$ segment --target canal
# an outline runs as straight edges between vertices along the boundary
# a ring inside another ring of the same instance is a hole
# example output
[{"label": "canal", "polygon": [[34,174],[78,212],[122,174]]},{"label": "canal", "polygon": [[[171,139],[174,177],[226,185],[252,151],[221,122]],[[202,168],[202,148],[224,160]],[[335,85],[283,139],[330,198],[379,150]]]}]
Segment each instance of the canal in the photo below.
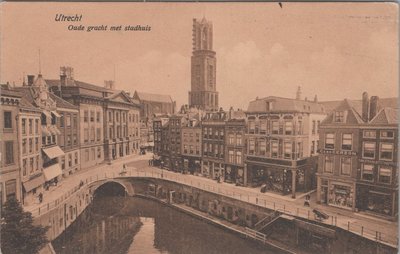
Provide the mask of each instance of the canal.
[{"label": "canal", "polygon": [[254,242],[242,238],[230,232],[209,224],[196,218],[154,201],[136,197],[97,196],[92,203],[66,231],[53,241],[53,246],[56,252],[61,254],[78,253],[82,254],[105,253],[124,253],[151,254],[155,253],[172,254],[202,254],[207,253],[224,254],[244,253],[261,254],[272,254],[273,250],[268,250]]}]

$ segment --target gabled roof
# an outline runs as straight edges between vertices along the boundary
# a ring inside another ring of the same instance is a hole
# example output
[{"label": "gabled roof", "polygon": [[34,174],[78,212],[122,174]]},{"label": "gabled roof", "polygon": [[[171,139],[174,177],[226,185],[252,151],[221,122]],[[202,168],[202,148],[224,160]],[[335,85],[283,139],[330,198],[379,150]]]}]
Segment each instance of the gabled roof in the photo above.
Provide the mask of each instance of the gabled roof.
[{"label": "gabled roof", "polygon": [[141,101],[148,101],[157,102],[168,103],[172,103],[173,101],[170,95],[157,94],[147,93],[146,93],[135,91],[134,97],[136,97]]},{"label": "gabled roof", "polygon": [[[78,87],[90,90],[100,91],[101,92],[111,92],[113,91],[104,87],[99,86],[76,80],[74,80],[73,83],[72,87]],[[50,86],[59,86],[61,85],[61,81],[57,79],[46,79],[47,84]]]},{"label": "gabled roof", "polygon": [[67,101],[63,99],[52,93],[49,93],[50,98],[54,100],[55,101],[58,108],[61,108],[74,109],[78,110],[79,108],[78,106],[74,105]]},{"label": "gabled roof", "polygon": [[344,99],[336,108],[332,110],[328,116],[322,121],[322,124],[337,123],[335,122],[334,121],[334,112],[337,111],[346,111],[347,113],[346,117],[345,118],[345,122],[340,124],[360,124],[364,123],[363,119],[358,111],[359,103],[346,99]]},{"label": "gabled roof", "polygon": [[378,113],[370,122],[370,124],[375,125],[383,125],[394,124],[398,124],[398,109],[388,108],[383,108],[382,110],[378,112]]},{"label": "gabled roof", "polygon": [[[278,97],[274,96],[270,96],[265,98],[255,100],[250,102],[247,111],[248,112],[296,112],[317,113],[325,113],[324,106],[317,102],[309,101]],[[272,105],[270,109],[267,109],[267,102],[272,102]]]},{"label": "gabled roof", "polygon": [[[387,107],[392,108],[398,108],[398,98],[394,97],[389,97],[391,98],[379,98],[378,106],[381,108]],[[328,113],[332,112],[333,110],[341,104],[342,100],[337,100],[339,101],[331,101],[319,102],[325,107],[325,111]],[[362,111],[362,100],[351,100],[357,112],[361,113]]]}]

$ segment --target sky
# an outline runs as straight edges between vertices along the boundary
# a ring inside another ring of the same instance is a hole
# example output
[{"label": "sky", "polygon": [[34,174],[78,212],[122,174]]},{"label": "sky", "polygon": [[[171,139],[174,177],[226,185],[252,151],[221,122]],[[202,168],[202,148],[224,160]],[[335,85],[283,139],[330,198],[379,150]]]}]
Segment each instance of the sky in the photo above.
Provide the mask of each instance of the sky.
[{"label": "sky", "polygon": [[[220,105],[226,109],[230,107],[246,109],[249,102],[257,97],[276,96],[295,98],[297,87],[301,86],[303,96],[313,100],[315,94],[320,101],[341,100],[345,98],[360,99],[363,91],[382,98],[398,96],[399,70],[398,29],[398,5],[394,3],[283,3],[282,7],[275,3],[55,3],[35,3],[9,2],[1,4],[0,83],[22,84],[24,74],[38,74],[39,68],[45,79],[59,79],[59,66],[70,66],[74,68],[74,79],[102,86],[105,80],[115,79],[117,89],[133,93],[135,90],[152,93],[170,94],[179,106],[188,103],[188,92],[190,88],[190,65],[192,50],[192,18],[205,18],[213,22],[213,45],[217,60],[217,89],[219,93]],[[107,25],[151,25],[151,32],[118,31],[70,31],[66,28],[70,25]],[[81,22],[55,22],[56,14],[73,15],[82,15]]]}]

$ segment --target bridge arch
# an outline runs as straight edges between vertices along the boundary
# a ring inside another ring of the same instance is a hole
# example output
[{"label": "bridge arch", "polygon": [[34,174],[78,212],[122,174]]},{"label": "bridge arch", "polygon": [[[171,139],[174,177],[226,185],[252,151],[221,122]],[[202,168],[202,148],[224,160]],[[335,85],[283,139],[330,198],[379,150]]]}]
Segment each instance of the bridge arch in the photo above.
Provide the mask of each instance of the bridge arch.
[{"label": "bridge arch", "polygon": [[104,179],[106,180],[101,180],[96,182],[90,186],[90,192],[94,195],[95,195],[104,189],[113,185],[117,192],[118,192],[118,186],[120,187],[127,196],[133,196],[134,194],[134,189],[132,183],[126,180],[120,179]]}]

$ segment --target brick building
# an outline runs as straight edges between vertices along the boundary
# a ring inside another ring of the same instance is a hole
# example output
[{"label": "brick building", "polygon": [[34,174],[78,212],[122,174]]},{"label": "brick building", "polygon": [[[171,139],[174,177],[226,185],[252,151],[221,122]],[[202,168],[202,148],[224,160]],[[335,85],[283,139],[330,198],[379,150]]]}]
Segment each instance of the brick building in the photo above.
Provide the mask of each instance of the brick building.
[{"label": "brick building", "polygon": [[227,112],[220,110],[221,111],[210,113],[206,113],[202,120],[202,132],[203,136],[202,143],[203,152],[202,167],[202,172],[203,176],[213,179],[217,179],[219,177],[225,177],[225,122],[228,118]]},{"label": "brick building", "polygon": [[3,205],[7,198],[12,197],[16,197],[19,201],[21,196],[20,183],[20,162],[18,158],[19,143],[18,136],[17,117],[19,113],[19,107],[22,96],[21,94],[11,89],[9,85],[2,85],[0,91],[1,112],[0,125],[1,125],[0,134],[1,138],[0,143],[1,154],[0,171],[0,204]]},{"label": "brick building", "polygon": [[202,130],[201,123],[199,114],[192,116],[187,116],[187,119],[181,129],[181,153],[183,161],[183,167],[184,171],[193,174],[200,174],[201,172],[202,143],[202,134],[201,136]]},{"label": "brick building", "polygon": [[247,157],[245,166],[247,171],[247,184],[251,186],[259,186],[262,184],[267,184],[267,191],[277,192],[285,195],[291,193],[294,199],[296,191],[308,191],[314,188],[316,184],[315,175],[317,164],[318,128],[319,122],[325,118],[324,107],[316,101],[309,101],[297,99],[293,99],[270,96],[270,97],[255,100],[250,102],[246,113],[247,119],[247,131],[246,135],[247,143]]}]

